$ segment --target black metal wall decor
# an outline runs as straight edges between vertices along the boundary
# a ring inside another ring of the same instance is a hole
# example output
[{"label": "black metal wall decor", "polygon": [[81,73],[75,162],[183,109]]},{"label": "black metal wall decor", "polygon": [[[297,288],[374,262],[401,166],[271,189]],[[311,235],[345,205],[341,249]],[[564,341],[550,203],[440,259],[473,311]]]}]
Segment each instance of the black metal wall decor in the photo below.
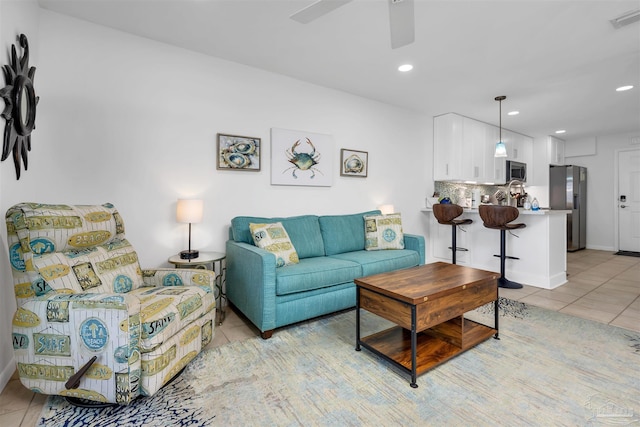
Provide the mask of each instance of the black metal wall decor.
[{"label": "black metal wall decor", "polygon": [[31,147],[31,133],[35,126],[36,108],[39,98],[35,96],[33,81],[35,73],[35,67],[29,67],[29,50],[27,38],[24,34],[20,34],[19,43],[23,50],[22,56],[19,60],[15,45],[12,44],[10,65],[4,65],[3,70],[6,86],[0,90],[0,96],[4,99],[5,107],[1,115],[6,121],[1,161],[5,161],[12,152],[17,180],[21,174],[21,163],[25,164],[23,169],[28,169],[28,161],[27,154]]}]

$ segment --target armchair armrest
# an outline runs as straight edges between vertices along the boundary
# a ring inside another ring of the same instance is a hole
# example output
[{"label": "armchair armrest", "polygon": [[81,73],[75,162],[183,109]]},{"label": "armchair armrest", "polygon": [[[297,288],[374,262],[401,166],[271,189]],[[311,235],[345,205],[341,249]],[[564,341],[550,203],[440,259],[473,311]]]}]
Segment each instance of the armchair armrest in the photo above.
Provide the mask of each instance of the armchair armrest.
[{"label": "armchair armrest", "polygon": [[215,272],[209,270],[197,269],[155,268],[157,269],[143,269],[142,273],[144,285],[153,287],[164,286],[200,286],[209,287],[213,293],[216,276]]},{"label": "armchair armrest", "polygon": [[418,235],[409,234],[405,233],[404,238],[405,249],[409,249],[417,251],[419,255],[420,259],[419,265],[423,265],[425,261],[425,240],[424,236]]},{"label": "armchair armrest", "polygon": [[246,243],[228,240],[226,244],[226,268],[227,298],[263,332],[275,329],[276,321],[276,292],[275,288],[276,276],[276,262],[275,255],[267,251]]},{"label": "armchair armrest", "polygon": [[[140,394],[139,381],[141,369],[141,361],[138,343],[141,335],[140,302],[138,298],[129,294],[106,293],[101,294],[89,293],[70,294],[50,293],[29,301],[17,309],[12,321],[13,329],[12,338],[18,374],[25,387],[38,390],[42,393],[82,398],[100,402],[127,404]],[[98,356],[78,381],[74,381],[71,389],[65,389],[65,383],[89,362],[93,356]]]}]

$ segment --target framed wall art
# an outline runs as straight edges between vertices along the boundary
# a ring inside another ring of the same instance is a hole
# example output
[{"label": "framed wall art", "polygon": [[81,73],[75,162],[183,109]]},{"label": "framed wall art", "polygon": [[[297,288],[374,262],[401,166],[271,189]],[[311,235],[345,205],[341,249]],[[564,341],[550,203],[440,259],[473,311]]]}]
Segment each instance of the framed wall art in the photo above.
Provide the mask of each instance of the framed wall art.
[{"label": "framed wall art", "polygon": [[232,135],[217,133],[217,156],[216,169],[221,170],[261,171],[261,138]]},{"label": "framed wall art", "polygon": [[271,128],[271,185],[317,186],[331,186],[333,179],[333,154],[334,146],[333,137],[329,135],[293,130]]},{"label": "framed wall art", "polygon": [[340,162],[340,176],[361,177],[367,177],[368,171],[368,152],[346,149],[341,149]]}]

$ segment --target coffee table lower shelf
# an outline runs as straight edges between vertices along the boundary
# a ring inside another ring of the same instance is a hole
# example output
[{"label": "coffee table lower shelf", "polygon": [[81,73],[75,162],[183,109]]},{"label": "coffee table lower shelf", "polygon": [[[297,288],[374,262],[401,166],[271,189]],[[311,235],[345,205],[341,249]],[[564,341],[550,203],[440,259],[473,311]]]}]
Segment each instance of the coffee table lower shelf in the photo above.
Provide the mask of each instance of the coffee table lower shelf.
[{"label": "coffee table lower shelf", "polygon": [[[429,370],[484,341],[497,333],[496,329],[487,326],[465,318],[462,315],[433,327],[417,333],[416,358],[415,374],[419,375]],[[411,331],[398,326],[396,326],[362,338],[358,343],[369,350],[394,363],[399,367],[407,372],[412,374],[412,366]]]}]

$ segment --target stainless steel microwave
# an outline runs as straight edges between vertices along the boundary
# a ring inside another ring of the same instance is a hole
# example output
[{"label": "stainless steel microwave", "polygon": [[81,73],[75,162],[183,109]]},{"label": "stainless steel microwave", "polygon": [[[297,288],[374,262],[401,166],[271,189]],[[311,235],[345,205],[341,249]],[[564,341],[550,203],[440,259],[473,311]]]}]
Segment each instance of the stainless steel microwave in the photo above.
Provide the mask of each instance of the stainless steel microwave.
[{"label": "stainless steel microwave", "polygon": [[527,173],[527,167],[526,163],[514,161],[506,160],[506,182],[513,180],[518,180],[526,183]]}]

